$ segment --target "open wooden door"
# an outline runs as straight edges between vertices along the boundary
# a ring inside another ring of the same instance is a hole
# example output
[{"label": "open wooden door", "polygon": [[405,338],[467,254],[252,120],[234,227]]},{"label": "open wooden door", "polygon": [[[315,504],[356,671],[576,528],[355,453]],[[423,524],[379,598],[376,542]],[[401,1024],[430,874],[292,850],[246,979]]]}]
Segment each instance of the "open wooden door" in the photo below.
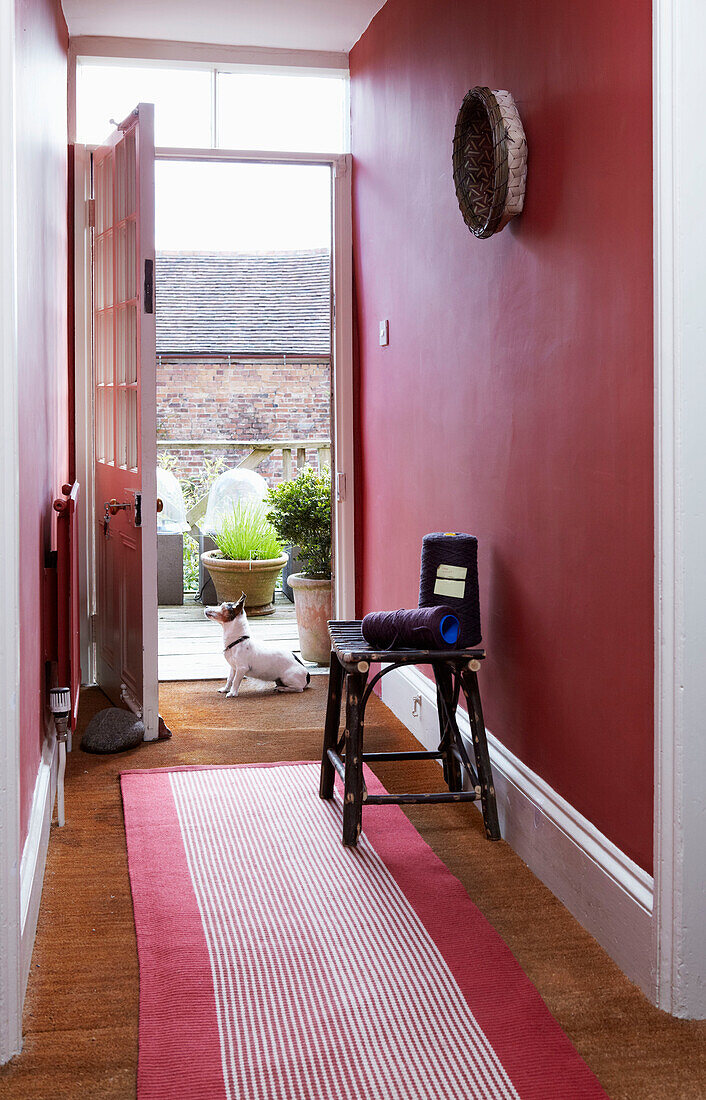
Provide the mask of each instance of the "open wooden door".
[{"label": "open wooden door", "polygon": [[159,736],[157,663],[156,412],[154,265],[154,107],[142,103],[93,154],[93,192],[95,203],[93,248],[94,372],[96,575],[96,648],[98,684],[113,702],[141,713],[145,726],[145,741]]}]

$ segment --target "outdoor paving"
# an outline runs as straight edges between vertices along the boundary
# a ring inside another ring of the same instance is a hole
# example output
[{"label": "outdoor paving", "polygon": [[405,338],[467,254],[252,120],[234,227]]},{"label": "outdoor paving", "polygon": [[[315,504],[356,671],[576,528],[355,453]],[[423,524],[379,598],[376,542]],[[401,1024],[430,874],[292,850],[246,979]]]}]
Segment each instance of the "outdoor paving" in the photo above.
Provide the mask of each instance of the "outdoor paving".
[{"label": "outdoor paving", "polygon": [[[160,606],[159,611],[159,681],[168,681],[225,679],[227,668],[222,649],[222,632],[219,625],[205,618],[203,605],[194,601],[194,593],[185,593],[183,606]],[[248,619],[252,638],[273,645],[280,645],[299,654],[299,642],[294,607],[281,592],[276,592],[276,611],[269,616]],[[325,673],[328,669],[306,663],[311,673]]]}]

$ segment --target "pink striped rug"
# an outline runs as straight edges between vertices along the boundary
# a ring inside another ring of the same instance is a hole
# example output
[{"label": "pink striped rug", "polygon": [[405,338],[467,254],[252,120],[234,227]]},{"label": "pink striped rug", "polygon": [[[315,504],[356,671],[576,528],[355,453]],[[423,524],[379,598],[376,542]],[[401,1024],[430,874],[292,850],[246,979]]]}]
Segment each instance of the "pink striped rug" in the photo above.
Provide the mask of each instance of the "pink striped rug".
[{"label": "pink striped rug", "polygon": [[[341,846],[340,805],[319,800],[317,763],[129,771],[121,776],[140,971],[138,1098],[247,1100],[592,1100],[605,1094],[503,942],[396,805],[368,811],[357,850]],[[381,784],[368,772],[368,789],[382,792]]]}]

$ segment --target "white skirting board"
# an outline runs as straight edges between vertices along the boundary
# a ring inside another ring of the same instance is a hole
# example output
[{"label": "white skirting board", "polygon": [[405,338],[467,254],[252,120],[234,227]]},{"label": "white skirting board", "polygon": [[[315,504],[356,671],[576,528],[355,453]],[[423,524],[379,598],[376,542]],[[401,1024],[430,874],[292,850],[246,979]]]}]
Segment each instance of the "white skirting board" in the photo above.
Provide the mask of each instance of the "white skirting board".
[{"label": "white skirting board", "polygon": [[57,759],[57,741],[53,738],[45,744],[36,780],[27,836],[24,846],[20,868],[21,930],[21,973],[23,996],[27,986],[42,891],[53,808],[56,795]]},{"label": "white skirting board", "polygon": [[[540,880],[544,882],[623,970],[652,1000],[655,994],[653,967],[653,879],[493,736],[488,732],[489,750],[492,764],[502,836]],[[382,680],[382,700],[427,749],[437,749],[439,739],[435,685],[417,668],[406,667],[387,673]],[[459,707],[458,720],[461,733],[471,747],[470,727],[466,714]]]}]

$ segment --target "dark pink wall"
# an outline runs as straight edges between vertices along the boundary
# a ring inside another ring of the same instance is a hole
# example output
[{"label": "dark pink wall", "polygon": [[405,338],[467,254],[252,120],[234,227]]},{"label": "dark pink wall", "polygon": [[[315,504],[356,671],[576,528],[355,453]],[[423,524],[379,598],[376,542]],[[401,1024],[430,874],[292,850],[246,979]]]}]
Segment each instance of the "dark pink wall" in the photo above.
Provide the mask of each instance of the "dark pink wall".
[{"label": "dark pink wall", "polygon": [[[389,0],[351,54],[356,284],[358,295],[360,418],[359,517],[360,611],[416,605],[421,537],[428,530],[464,530],[479,535],[484,638],[491,655],[481,677],[488,725],[504,743],[641,866],[650,870],[652,857],[653,636],[651,8],[641,0],[598,0],[592,3],[497,1]],[[511,90],[518,103],[530,148],[525,213],[497,237],[478,242],[464,226],[454,195],[450,152],[456,113],[466,91],[475,84]],[[390,347],[378,346],[378,320],[389,317]]]},{"label": "dark pink wall", "polygon": [[52,544],[52,502],[68,475],[67,347],[67,62],[68,34],[58,0],[19,0],[16,6],[17,206],[20,444],[20,507],[19,544],[21,567],[20,675],[21,767],[21,830],[25,837],[47,720],[44,697],[45,675],[41,641],[41,580],[45,552]]}]

